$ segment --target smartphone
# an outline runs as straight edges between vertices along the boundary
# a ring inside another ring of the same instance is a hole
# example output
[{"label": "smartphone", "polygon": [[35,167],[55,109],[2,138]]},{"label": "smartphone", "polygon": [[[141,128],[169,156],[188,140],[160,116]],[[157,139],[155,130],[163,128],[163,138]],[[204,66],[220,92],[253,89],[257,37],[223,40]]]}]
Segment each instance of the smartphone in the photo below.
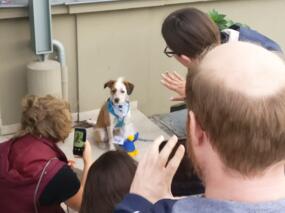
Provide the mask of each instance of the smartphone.
[{"label": "smartphone", "polygon": [[74,137],[73,150],[73,154],[77,156],[81,156],[83,155],[84,147],[86,139],[87,132],[86,134],[86,129],[82,128],[75,128],[74,133]]}]

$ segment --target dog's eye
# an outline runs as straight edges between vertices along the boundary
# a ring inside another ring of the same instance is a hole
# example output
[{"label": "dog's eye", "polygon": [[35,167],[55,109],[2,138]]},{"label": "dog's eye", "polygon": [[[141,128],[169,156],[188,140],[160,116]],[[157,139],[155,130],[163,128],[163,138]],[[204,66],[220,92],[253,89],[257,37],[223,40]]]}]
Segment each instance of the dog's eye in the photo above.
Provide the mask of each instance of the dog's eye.
[{"label": "dog's eye", "polygon": [[116,89],[114,89],[110,91],[112,92],[110,93],[115,94],[116,93]]},{"label": "dog's eye", "polygon": [[123,90],[121,90],[121,93],[125,93],[125,91]]}]

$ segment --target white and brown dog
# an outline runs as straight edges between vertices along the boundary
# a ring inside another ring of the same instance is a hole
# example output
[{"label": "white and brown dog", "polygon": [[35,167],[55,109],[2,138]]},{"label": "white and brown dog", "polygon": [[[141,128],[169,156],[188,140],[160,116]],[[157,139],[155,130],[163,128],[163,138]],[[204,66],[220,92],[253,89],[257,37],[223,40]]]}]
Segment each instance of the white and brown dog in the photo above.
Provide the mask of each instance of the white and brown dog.
[{"label": "white and brown dog", "polygon": [[107,145],[107,142],[110,150],[114,150],[115,148],[114,144],[122,145],[122,144],[127,136],[127,127],[130,120],[131,113],[130,112],[130,107],[129,96],[132,92],[135,86],[121,77],[116,80],[110,80],[104,84],[104,88],[110,88],[110,96],[103,106],[101,107],[97,121],[95,127],[95,140],[98,145],[103,144]]}]

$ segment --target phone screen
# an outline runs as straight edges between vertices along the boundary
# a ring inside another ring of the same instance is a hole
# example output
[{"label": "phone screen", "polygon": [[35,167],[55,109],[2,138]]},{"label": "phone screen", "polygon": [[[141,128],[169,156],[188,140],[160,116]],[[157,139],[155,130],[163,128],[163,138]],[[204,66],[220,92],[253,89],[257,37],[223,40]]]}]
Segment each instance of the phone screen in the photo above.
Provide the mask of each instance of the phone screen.
[{"label": "phone screen", "polygon": [[75,128],[74,134],[74,138],[73,153],[75,155],[81,156],[83,155],[85,140],[86,142],[86,129],[82,128]]}]

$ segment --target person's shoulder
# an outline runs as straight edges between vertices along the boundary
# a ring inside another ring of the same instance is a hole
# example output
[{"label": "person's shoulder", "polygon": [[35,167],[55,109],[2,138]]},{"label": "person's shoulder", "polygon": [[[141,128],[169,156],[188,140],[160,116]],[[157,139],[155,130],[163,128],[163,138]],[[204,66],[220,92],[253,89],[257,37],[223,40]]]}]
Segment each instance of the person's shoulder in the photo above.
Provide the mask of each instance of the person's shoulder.
[{"label": "person's shoulder", "polygon": [[177,202],[173,205],[172,209],[172,213],[185,213],[189,211],[189,209],[194,210],[202,210],[198,207],[201,205],[203,205],[204,201],[202,197],[203,196],[197,195],[191,195],[193,196],[190,196],[177,200]]},{"label": "person's shoulder", "polygon": [[184,213],[189,212],[189,211],[194,213],[197,212],[203,212],[208,213],[213,212],[213,211],[217,205],[214,204],[216,203],[212,203],[211,200],[210,200],[206,198],[201,195],[191,195],[193,196],[189,196],[182,199],[177,200],[177,202],[173,205],[172,209],[172,213]]},{"label": "person's shoulder", "polygon": [[184,213],[188,212],[195,213],[201,212],[206,213],[218,212],[223,213],[237,213],[258,212],[282,212],[285,206],[285,201],[284,199],[276,201],[271,202],[257,203],[254,204],[242,202],[227,200],[222,200],[212,199],[201,196],[194,195],[183,199],[178,200],[173,206],[171,213]]},{"label": "person's shoulder", "polygon": [[148,213],[152,212],[153,213],[157,212],[162,213],[170,213],[172,212],[172,208],[175,203],[178,200],[168,199],[164,199],[160,200],[154,204],[149,201],[143,197],[139,195],[135,194],[129,194],[124,197],[123,201],[119,203],[116,207],[114,212],[117,213],[135,213],[133,212],[140,213]]}]

